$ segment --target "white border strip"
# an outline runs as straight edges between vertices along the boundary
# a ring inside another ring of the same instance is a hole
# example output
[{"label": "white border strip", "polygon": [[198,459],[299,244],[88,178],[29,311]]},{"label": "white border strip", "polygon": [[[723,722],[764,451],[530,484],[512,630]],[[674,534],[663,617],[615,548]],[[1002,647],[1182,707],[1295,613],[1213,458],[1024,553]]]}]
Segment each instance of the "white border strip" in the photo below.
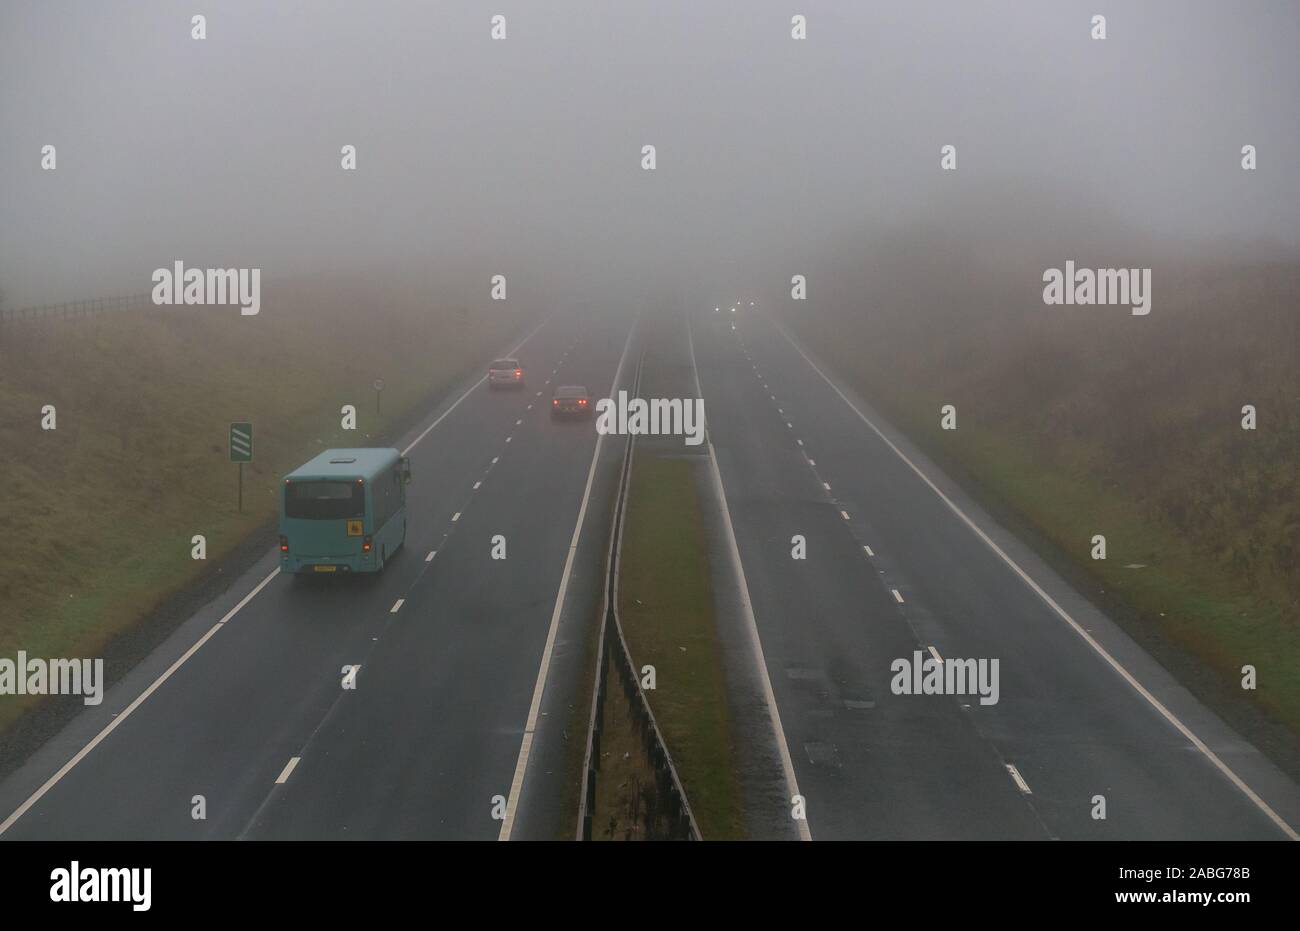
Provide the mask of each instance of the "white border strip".
[{"label": "white border strip", "polygon": [[1014,561],[866,416],[814,362],[780,325],[773,320],[773,325],[806,362],[880,439],[998,556],[1006,563],[1019,578],[1063,620],[1110,666],[1157,711],[1188,740],[1262,812],[1293,841],[1300,840],[1300,835],[1229,767],[1194,733],[1146,688]]}]

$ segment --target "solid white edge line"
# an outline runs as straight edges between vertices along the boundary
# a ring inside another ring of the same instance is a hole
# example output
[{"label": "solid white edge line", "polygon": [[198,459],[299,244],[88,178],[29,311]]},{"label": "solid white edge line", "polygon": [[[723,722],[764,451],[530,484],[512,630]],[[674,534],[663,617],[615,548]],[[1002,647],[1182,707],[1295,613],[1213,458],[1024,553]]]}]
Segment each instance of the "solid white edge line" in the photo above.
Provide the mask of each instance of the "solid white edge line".
[{"label": "solid white edge line", "polygon": [[904,599],[900,592],[896,589],[891,589],[891,591],[898,604],[904,603]]},{"label": "solid white edge line", "polygon": [[218,625],[223,625],[247,604],[276,576],[280,573],[281,569],[277,566],[249,592],[229,611],[218,621]]},{"label": "solid white edge line", "polygon": [[1279,815],[1193,732],[1143,685],[1066,611],[967,515],[865,415],[809,357],[781,326],[773,321],[775,327],[802,358],[880,439],[919,477],[968,528],[1008,565],[1019,578],[1064,621],[1117,673],[1181,734],[1195,746],[1207,759],[1291,840],[1300,842],[1300,834]]},{"label": "solid white edge line", "polygon": [[940,664],[944,663],[943,662],[942,658],[935,647],[931,644],[928,648],[929,651],[934,660]]},{"label": "solid white edge line", "polygon": [[300,761],[300,757],[295,756],[291,758],[275,781],[276,784],[284,784],[296,767]]},{"label": "solid white edge line", "polygon": [[[777,745],[788,792],[791,798],[801,795],[771,682],[734,530],[730,516],[723,483],[714,448],[706,430],[707,445],[715,489],[722,511],[725,534],[742,610],[746,620],[755,662],[763,688],[765,701],[768,707],[769,719]],[[703,397],[693,345],[693,329],[688,315],[688,341],[696,388],[696,397]],[[800,840],[812,841],[810,828],[806,818],[795,820]]]},{"label": "solid white edge line", "polygon": [[405,600],[404,598],[398,598],[390,610],[390,613],[393,614],[397,613],[403,605]]},{"label": "solid white edge line", "polygon": [[[606,434],[600,432],[594,449],[583,495],[562,573],[522,739],[508,796],[506,809],[498,837],[499,841],[510,841],[524,781],[553,651],[571,572],[578,548],[601,451]],[[617,388],[636,328],[634,319],[612,382],[611,393]]]},{"label": "solid white edge line", "polygon": [[[42,785],[0,825],[0,836],[5,832],[134,711],[229,620],[261,591],[282,570],[277,566],[131,703]],[[486,380],[486,374],[472,385],[441,415],[401,452],[404,456],[417,444],[471,393]],[[515,353],[550,321],[544,320],[506,355]]]}]

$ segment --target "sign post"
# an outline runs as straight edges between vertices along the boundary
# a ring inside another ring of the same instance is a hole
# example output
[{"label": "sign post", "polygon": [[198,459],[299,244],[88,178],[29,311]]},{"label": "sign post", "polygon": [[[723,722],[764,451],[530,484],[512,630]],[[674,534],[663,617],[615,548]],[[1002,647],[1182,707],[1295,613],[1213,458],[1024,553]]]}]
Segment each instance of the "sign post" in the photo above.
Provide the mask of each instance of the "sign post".
[{"label": "sign post", "polygon": [[242,488],[243,464],[253,461],[253,426],[251,422],[231,422],[229,426],[229,460],[238,463],[239,468],[238,477],[238,510],[242,514]]},{"label": "sign post", "polygon": [[374,389],[376,393],[376,408],[377,414],[381,413],[381,396],[385,386],[383,379],[376,379],[373,384]]}]

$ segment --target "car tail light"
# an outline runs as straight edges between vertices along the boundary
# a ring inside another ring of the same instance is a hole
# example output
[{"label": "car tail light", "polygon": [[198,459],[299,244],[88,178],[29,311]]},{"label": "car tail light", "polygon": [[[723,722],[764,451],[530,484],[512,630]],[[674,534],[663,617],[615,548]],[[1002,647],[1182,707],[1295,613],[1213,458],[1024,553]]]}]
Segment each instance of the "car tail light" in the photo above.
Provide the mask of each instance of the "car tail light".
[{"label": "car tail light", "polygon": [[366,535],[363,539],[362,548],[363,552],[367,553],[372,550],[372,535]]},{"label": "car tail light", "polygon": [[559,402],[558,399],[553,399],[553,406],[558,406]]},{"label": "car tail light", "polygon": [[517,378],[522,376],[522,370],[520,369],[516,369],[514,373],[515,377]]},{"label": "car tail light", "polygon": [[587,399],[579,399],[578,402],[579,405],[586,405],[587,403]]},{"label": "car tail light", "polygon": [[289,550],[289,545],[287,536],[283,535],[279,535],[279,541],[280,551],[286,554]]}]

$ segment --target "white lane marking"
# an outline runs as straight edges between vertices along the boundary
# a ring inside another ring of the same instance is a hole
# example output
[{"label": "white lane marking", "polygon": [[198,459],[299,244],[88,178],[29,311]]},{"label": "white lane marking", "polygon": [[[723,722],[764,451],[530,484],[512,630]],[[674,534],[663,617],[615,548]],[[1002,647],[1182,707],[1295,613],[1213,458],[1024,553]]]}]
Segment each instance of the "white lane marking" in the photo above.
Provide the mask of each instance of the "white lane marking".
[{"label": "white lane marking", "polygon": [[517,419],[516,424],[517,425],[521,425],[522,423],[522,419]]},{"label": "white lane marking", "polygon": [[809,465],[814,467],[816,466],[816,462],[810,457],[806,457],[809,464]]},{"label": "white lane marking", "polygon": [[390,613],[393,614],[397,613],[401,608],[404,603],[405,599],[399,598],[394,604],[390,610]]},{"label": "white lane marking", "polygon": [[801,439],[797,439],[796,441],[798,445],[802,447],[804,443]]},{"label": "white lane marking", "polygon": [[842,519],[846,520],[850,520],[848,513],[842,509],[840,512]]},{"label": "white lane marking", "polygon": [[900,604],[904,603],[904,599],[900,592],[896,589],[890,589],[893,595],[897,602]]},{"label": "white lane marking", "polygon": [[533,406],[533,404],[531,403],[529,403],[526,408],[527,410],[531,410]]},{"label": "white lane marking", "polygon": [[[786,795],[790,798],[801,795],[772,686],[733,526],[715,450],[706,430],[706,441],[716,493],[721,506],[728,550],[743,614],[746,620],[753,654],[753,661],[762,685],[774,739],[777,745],[787,788]],[[688,316],[688,341],[695,383],[695,397],[703,398],[693,345],[693,330]],[[796,820],[796,827],[801,840],[810,841],[812,837],[807,819]]]},{"label": "white lane marking", "polygon": [[214,635],[232,617],[281,572],[277,566],[265,578],[156,679],[129,705],[112,719],[106,726],[0,824],[0,836],[6,831],[114,730],[123,722]]},{"label": "white lane marking", "polygon": [[457,522],[461,516],[461,512],[455,512],[451,519],[451,522]]},{"label": "white lane marking", "polygon": [[792,429],[792,423],[788,422],[786,422],[786,424],[787,428]]},{"label": "white lane marking", "polygon": [[543,394],[542,393],[541,391],[537,391],[535,396],[538,397],[539,397]]},{"label": "white lane marking", "polygon": [[868,557],[873,557],[875,555],[872,549],[869,545],[864,545],[864,549]]},{"label": "white lane marking", "polygon": [[491,459],[491,464],[495,465],[499,460],[499,456],[495,457],[493,457],[492,461]]},{"label": "white lane marking", "polygon": [[510,443],[512,440],[512,436],[507,436],[505,440],[506,443]]},{"label": "white lane marking", "polygon": [[1192,731],[1145,687],[1003,550],[870,420],[857,407],[807,355],[780,325],[777,329],[803,359],[874,433],[930,488],[951,511],[1015,573],[1019,578],[1087,643],[1095,652],[1185,738],[1189,741],[1263,813],[1291,840],[1300,842],[1300,834],[1280,816]]},{"label": "white lane marking", "polygon": [[825,490],[829,492],[831,488],[830,484],[826,482],[822,482],[823,486]]},{"label": "white lane marking", "polygon": [[778,413],[782,415],[784,415],[784,413],[783,409],[779,408],[778,409]]},{"label": "white lane marking", "polygon": [[930,653],[933,658],[937,663],[942,664],[943,662],[942,658],[935,647],[931,644],[928,648]]},{"label": "white lane marking", "polygon": [[436,550],[434,550],[429,552],[425,559],[426,562],[431,562],[434,558],[436,554]]},{"label": "white lane marking", "polygon": [[295,756],[290,759],[282,771],[276,779],[274,784],[283,784],[285,783],[300,761],[300,757]]},{"label": "white lane marking", "polygon": [[[530,756],[533,737],[536,728],[568,585],[581,537],[601,450],[607,433],[600,433],[595,444],[584,491],[561,577],[523,735],[509,792],[505,814],[498,837],[499,842],[510,840]],[[618,385],[636,328],[635,320],[631,328],[611,384],[611,394]]]},{"label": "white lane marking", "polygon": [[473,486],[472,490],[478,490],[481,486],[482,482],[480,481],[476,481]]},{"label": "white lane marking", "polygon": [[1032,793],[1030,788],[1014,764],[1005,764],[1007,770],[1015,782],[1022,793],[1027,795]]},{"label": "white lane marking", "polygon": [[[463,402],[471,393],[485,382],[487,378],[486,374],[472,385],[445,411],[422,432],[402,451],[402,455],[406,455]],[[506,353],[507,356],[513,356],[547,324],[548,320],[544,321],[530,333],[517,345]]]}]

